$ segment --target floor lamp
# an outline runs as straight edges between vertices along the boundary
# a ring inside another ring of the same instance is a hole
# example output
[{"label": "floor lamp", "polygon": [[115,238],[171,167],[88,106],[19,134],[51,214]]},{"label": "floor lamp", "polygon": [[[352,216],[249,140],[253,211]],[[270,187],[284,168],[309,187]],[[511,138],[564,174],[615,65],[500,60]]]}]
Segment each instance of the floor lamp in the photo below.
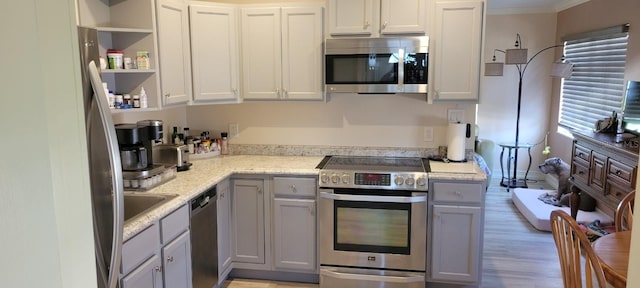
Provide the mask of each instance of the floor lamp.
[{"label": "floor lamp", "polygon": [[[514,165],[513,178],[508,175],[509,179],[507,185],[502,185],[511,188],[515,188],[520,187],[527,188],[526,179],[520,182],[517,179],[518,148],[522,148],[519,142],[519,126],[521,107],[523,78],[529,63],[543,52],[555,48],[564,47],[564,45],[553,45],[542,49],[537,52],[530,58],[528,58],[528,49],[522,47],[521,39],[519,34],[516,34],[515,49],[508,49],[504,50],[494,49],[492,61],[485,63],[485,76],[503,76],[504,64],[511,65],[515,65],[517,69],[519,78],[518,88],[517,109],[515,139],[513,147],[516,149],[514,156]],[[567,78],[571,76],[573,65],[561,59],[560,61],[554,63],[552,69],[551,76],[558,77]],[[497,62],[495,52],[500,52],[505,54],[505,63]],[[511,162],[511,159],[506,160]]]}]

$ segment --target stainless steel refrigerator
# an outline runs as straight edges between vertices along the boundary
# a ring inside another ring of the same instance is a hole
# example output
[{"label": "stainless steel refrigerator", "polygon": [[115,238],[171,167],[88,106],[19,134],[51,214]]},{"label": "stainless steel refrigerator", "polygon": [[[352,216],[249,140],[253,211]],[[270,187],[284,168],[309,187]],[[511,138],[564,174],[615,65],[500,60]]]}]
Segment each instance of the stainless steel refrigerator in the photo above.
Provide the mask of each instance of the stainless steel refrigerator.
[{"label": "stainless steel refrigerator", "polygon": [[123,210],[123,186],[121,162],[115,129],[100,75],[99,71],[96,65],[99,61],[98,37],[97,30],[78,26],[78,35],[81,59],[82,82],[86,128],[88,156],[89,161],[95,252],[97,271],[97,288],[113,288],[117,286],[121,259],[124,215]]}]

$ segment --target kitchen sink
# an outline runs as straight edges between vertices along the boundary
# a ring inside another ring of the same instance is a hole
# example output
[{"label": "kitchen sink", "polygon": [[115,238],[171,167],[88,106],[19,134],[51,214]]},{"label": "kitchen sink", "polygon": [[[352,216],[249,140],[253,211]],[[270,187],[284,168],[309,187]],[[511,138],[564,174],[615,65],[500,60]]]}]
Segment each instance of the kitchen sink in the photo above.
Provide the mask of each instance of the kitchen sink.
[{"label": "kitchen sink", "polygon": [[124,193],[124,220],[125,222],[138,216],[148,212],[156,208],[173,199],[179,195],[172,194],[134,194]]}]

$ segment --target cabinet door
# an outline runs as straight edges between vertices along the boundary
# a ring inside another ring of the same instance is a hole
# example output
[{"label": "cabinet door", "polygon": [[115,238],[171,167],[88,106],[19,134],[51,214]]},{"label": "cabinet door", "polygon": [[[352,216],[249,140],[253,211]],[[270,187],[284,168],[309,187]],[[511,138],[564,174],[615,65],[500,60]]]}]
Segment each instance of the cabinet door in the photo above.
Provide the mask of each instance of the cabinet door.
[{"label": "cabinet door", "polygon": [[237,26],[236,9],[232,7],[221,7],[201,5],[190,5],[190,31],[193,80],[193,101],[198,102],[212,101],[229,103],[238,101],[239,77],[239,58],[237,37],[238,33]]},{"label": "cabinet door", "polygon": [[231,255],[231,198],[229,186],[229,182],[225,180],[217,185],[218,200],[217,203],[218,207],[217,211],[218,245],[218,260],[219,282],[223,282],[226,275],[224,274],[231,264],[232,260]]},{"label": "cabinet door", "polygon": [[191,263],[190,234],[189,232],[185,232],[162,249],[164,272],[164,288],[191,288],[192,286]]},{"label": "cabinet door", "polygon": [[380,30],[381,34],[395,34],[406,33],[425,34],[425,25],[427,17],[426,15],[430,15],[427,10],[426,0],[381,0],[381,9]]},{"label": "cabinet door", "polygon": [[261,180],[242,180],[233,180],[232,209],[232,226],[234,231],[233,256],[233,261],[237,262],[265,264],[265,244],[264,199],[263,190],[264,182]]},{"label": "cabinet door", "polygon": [[322,28],[322,7],[289,8],[282,8],[282,98],[287,99],[302,99],[306,100],[311,99],[323,99],[322,87],[323,83],[322,66],[323,55],[322,46],[323,37]]},{"label": "cabinet door", "polygon": [[460,1],[450,2],[440,1],[435,3],[435,36],[432,54],[434,58],[434,77],[431,94],[435,100],[478,100],[482,44],[483,22],[483,1]]},{"label": "cabinet door", "polygon": [[162,275],[162,264],[158,255],[155,255],[142,264],[122,279],[121,288],[163,288]]},{"label": "cabinet door", "polygon": [[433,205],[433,220],[431,250],[431,278],[435,280],[443,280],[469,282],[477,282],[479,278],[480,244],[481,207]]},{"label": "cabinet door", "polygon": [[158,0],[157,11],[159,60],[160,66],[160,73],[162,96],[164,104],[172,104],[185,103],[189,101],[191,88],[190,54],[189,53],[189,30],[187,6],[185,2],[174,0]]},{"label": "cabinet door", "polygon": [[378,22],[374,20],[374,6],[379,4],[379,0],[329,0],[329,29],[329,33],[332,35],[371,35],[375,32],[374,28]]},{"label": "cabinet door", "polygon": [[316,267],[316,244],[316,201],[308,199],[291,199],[275,198],[273,205],[274,209],[273,213],[274,237],[275,242],[274,246],[275,268],[314,271]]},{"label": "cabinet door", "polygon": [[280,8],[243,8],[241,13],[242,29],[243,75],[243,99],[279,99],[281,94],[281,39]]},{"label": "cabinet door", "polygon": [[606,166],[607,156],[601,154],[594,151],[592,151],[591,156],[590,170],[589,185],[593,188],[599,193],[604,195],[604,191],[606,175]]}]

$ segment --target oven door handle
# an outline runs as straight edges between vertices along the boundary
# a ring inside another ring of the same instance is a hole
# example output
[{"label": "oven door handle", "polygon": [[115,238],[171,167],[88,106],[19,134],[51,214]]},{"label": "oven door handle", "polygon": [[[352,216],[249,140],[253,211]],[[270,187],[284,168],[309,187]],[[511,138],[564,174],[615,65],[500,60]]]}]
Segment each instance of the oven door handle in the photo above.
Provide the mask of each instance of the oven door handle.
[{"label": "oven door handle", "polygon": [[365,281],[369,281],[387,283],[407,283],[424,282],[426,277],[417,275],[397,276],[377,275],[359,274],[339,272],[325,269],[321,269],[320,274],[330,277],[340,279],[356,280]]},{"label": "oven door handle", "polygon": [[396,203],[418,203],[427,201],[427,195],[419,196],[404,197],[402,196],[386,196],[364,195],[338,194],[326,192],[320,192],[320,197],[334,200],[349,201],[377,202]]}]

